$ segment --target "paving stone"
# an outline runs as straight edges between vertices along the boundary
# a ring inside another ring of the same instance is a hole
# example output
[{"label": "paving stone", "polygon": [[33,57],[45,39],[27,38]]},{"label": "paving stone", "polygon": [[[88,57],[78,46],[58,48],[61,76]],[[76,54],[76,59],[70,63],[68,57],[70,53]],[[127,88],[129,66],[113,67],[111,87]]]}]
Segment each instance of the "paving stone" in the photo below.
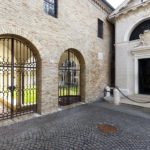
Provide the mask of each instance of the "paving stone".
[{"label": "paving stone", "polygon": [[[71,109],[66,110],[49,115],[44,116],[8,126],[0,128],[0,150],[150,150],[150,119],[145,118],[122,112],[116,110],[108,107],[102,107],[102,102],[95,102],[97,103],[88,104],[84,105]],[[109,124],[117,127],[118,131],[112,134],[105,134],[101,132],[97,129],[97,124]]]}]

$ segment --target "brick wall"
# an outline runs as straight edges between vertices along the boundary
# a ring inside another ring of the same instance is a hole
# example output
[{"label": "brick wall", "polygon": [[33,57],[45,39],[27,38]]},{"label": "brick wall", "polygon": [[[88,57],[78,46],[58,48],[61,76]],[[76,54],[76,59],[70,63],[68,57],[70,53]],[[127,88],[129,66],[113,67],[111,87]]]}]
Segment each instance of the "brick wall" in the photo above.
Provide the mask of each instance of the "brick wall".
[{"label": "brick wall", "polygon": [[[108,13],[103,9],[90,0],[59,0],[58,7],[58,18],[55,18],[46,14],[43,9],[43,0],[22,0],[18,1],[14,0],[6,0],[4,1],[0,0],[0,34],[13,34],[21,36],[25,38],[31,42],[35,46],[39,53],[41,60],[40,73],[39,80],[40,84],[39,91],[40,89],[39,104],[39,110],[41,113],[50,112],[56,110],[58,106],[58,66],[60,58],[63,52],[68,49],[71,48],[78,50],[84,58],[85,64],[85,77],[84,75],[85,83],[85,96],[83,101],[89,102],[95,100],[103,95],[103,89],[109,82],[110,63],[111,45],[111,31],[112,27],[107,20]],[[104,23],[104,39],[97,38],[97,19],[100,18]],[[103,59],[98,59],[98,53],[103,53]]]}]

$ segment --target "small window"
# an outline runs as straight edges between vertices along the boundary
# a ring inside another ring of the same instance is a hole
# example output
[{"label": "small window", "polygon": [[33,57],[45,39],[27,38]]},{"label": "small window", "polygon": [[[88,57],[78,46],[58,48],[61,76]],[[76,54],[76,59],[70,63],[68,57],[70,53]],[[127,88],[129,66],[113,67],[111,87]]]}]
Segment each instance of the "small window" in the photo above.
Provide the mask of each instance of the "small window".
[{"label": "small window", "polygon": [[99,19],[98,20],[98,37],[103,39],[103,21]]},{"label": "small window", "polygon": [[57,17],[57,0],[44,0],[44,9],[46,13],[52,16]]}]

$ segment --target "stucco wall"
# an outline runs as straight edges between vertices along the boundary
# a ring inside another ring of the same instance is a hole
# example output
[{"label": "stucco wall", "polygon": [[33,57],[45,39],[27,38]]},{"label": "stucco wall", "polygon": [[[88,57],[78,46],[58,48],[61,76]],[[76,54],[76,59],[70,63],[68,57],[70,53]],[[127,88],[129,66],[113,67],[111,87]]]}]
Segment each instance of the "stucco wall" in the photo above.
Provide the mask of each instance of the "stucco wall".
[{"label": "stucco wall", "polygon": [[[144,5],[136,9],[136,7],[132,10],[125,14],[120,15],[115,21],[116,29],[116,37],[115,41],[116,55],[116,85],[120,87],[120,88],[124,93],[129,95],[138,94],[138,80],[137,63],[135,62],[137,58],[138,57],[133,54],[132,55],[132,51],[139,47],[141,48],[141,54],[137,54],[140,55],[144,58],[147,54],[143,53],[142,55],[142,48],[140,40],[129,41],[130,36],[135,27],[142,22],[147,19],[149,19],[150,7],[149,3],[148,5]],[[130,103],[131,105],[131,101],[126,103]]]},{"label": "stucco wall", "polygon": [[[6,0],[4,1],[0,0],[0,34],[14,34],[19,35],[25,38],[31,42],[35,46],[39,52],[41,59],[41,84],[39,105],[40,107],[40,112],[50,112],[56,110],[58,106],[58,66],[60,58],[63,52],[69,48],[73,48],[79,51],[83,55],[85,62],[85,79],[86,83],[85,88],[85,102],[93,101],[102,96],[104,87],[109,83],[110,58],[111,50],[111,25],[107,22],[106,18],[108,14],[103,10],[91,2],[91,0],[60,0],[58,4],[58,18],[51,17],[44,12],[43,7],[43,0],[23,0],[19,1],[13,0],[14,1]],[[97,38],[97,19],[99,18],[104,21],[104,39]],[[103,52],[103,60],[98,58],[98,53]]]}]

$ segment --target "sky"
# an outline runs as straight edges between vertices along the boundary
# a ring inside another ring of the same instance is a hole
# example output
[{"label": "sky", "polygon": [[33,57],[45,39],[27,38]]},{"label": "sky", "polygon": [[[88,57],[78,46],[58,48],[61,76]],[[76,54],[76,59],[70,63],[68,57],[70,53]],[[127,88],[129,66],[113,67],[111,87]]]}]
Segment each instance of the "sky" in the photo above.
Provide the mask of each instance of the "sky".
[{"label": "sky", "polygon": [[121,4],[124,0],[106,0],[115,8]]}]

